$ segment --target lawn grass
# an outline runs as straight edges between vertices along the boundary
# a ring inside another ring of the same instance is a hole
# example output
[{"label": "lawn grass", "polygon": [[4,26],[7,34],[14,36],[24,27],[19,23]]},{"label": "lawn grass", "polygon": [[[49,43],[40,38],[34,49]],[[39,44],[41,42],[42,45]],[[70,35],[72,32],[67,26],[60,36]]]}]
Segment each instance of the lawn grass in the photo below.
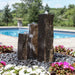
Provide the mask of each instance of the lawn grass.
[{"label": "lawn grass", "polygon": [[75,27],[70,27],[58,26],[54,26],[54,29],[66,29],[71,30],[75,30]]}]

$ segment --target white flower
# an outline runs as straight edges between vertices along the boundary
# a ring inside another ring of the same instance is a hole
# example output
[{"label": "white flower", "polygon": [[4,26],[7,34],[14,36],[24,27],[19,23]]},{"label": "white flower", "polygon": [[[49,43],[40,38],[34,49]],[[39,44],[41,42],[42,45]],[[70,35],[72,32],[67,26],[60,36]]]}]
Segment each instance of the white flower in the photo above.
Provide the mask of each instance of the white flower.
[{"label": "white flower", "polygon": [[5,72],[1,75],[13,75],[9,72]]},{"label": "white flower", "polygon": [[[46,71],[44,67],[40,66],[42,67],[37,67],[39,66],[35,65],[31,68],[30,68],[26,66],[20,66],[22,65],[17,66],[9,64],[10,65],[8,65],[4,68],[2,69],[8,70],[6,69],[13,68],[9,70],[11,71],[7,72],[5,72],[1,75],[15,75],[17,74],[13,72],[15,72],[15,70],[19,70],[20,68],[19,75],[28,75],[33,74],[40,75],[38,74],[43,75],[48,75],[46,74],[50,75],[50,73]],[[1,74],[3,71],[0,71]]]},{"label": "white flower", "polygon": [[38,66],[36,65],[34,65],[33,68],[38,68]]},{"label": "white flower", "polygon": [[4,70],[0,70],[0,75],[3,71]]},{"label": "white flower", "polygon": [[45,70],[45,68],[41,66],[39,67],[44,70]]},{"label": "white flower", "polygon": [[16,70],[11,70],[10,73],[12,73]]},{"label": "white flower", "polygon": [[42,71],[42,69],[38,69],[40,68],[36,69],[36,73],[41,73]]},{"label": "white flower", "polygon": [[10,64],[8,65],[6,65],[4,69],[5,69],[5,70],[10,68],[15,66]]},{"label": "white flower", "polygon": [[22,67],[19,67],[15,66],[14,69],[18,70]]},{"label": "white flower", "polygon": [[28,72],[32,72],[32,68],[28,68],[27,71]]},{"label": "white flower", "polygon": [[32,72],[29,73],[31,74],[36,73],[37,75],[36,71],[32,71]]},{"label": "white flower", "polygon": [[45,75],[45,73],[40,73],[40,75]]},{"label": "white flower", "polygon": [[28,71],[25,69],[23,69],[19,71],[19,75],[30,75],[30,73],[26,72],[28,73],[24,73],[25,70]]}]

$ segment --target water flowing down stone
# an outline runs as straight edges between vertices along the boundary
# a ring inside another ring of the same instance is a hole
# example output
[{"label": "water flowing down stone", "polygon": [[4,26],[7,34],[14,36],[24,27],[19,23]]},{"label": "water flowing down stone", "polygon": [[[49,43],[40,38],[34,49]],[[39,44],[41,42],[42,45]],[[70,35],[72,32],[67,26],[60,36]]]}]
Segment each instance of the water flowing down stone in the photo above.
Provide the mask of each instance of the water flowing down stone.
[{"label": "water flowing down stone", "polygon": [[29,55],[30,53],[32,57],[33,55],[33,59],[36,59],[38,55],[38,24],[34,24],[36,23],[33,24],[33,23],[29,25],[29,38],[32,40],[28,41],[30,45],[29,53],[30,51]]}]

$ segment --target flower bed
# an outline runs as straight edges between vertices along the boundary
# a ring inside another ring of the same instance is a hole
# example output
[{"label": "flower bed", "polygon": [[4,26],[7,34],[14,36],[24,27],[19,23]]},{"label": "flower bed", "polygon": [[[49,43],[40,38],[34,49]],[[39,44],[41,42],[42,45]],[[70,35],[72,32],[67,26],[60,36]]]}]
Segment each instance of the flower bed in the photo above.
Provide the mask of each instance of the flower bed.
[{"label": "flower bed", "polygon": [[60,53],[64,55],[68,55],[74,57],[75,57],[75,51],[73,51],[73,49],[66,48],[62,45],[58,45],[60,46],[55,46],[55,47],[54,51],[58,53]]},{"label": "flower bed", "polygon": [[3,53],[9,53],[13,52],[13,46],[10,46],[0,45],[0,54]]},{"label": "flower bed", "polygon": [[37,65],[35,65],[31,67],[23,66],[18,66],[12,65],[8,64],[10,65],[5,66],[0,72],[1,75],[50,75],[49,71],[48,73],[43,67],[40,66],[39,68]]},{"label": "flower bed", "polygon": [[51,64],[50,63],[49,71],[47,71],[44,67],[35,65],[31,66],[31,67],[19,65],[18,66],[10,64],[6,65],[7,64],[3,61],[1,61],[1,64],[4,66],[0,68],[0,75],[75,75],[74,70],[75,72],[75,63],[72,64],[72,65],[66,62],[55,62]]},{"label": "flower bed", "polygon": [[58,75],[75,75],[74,71],[75,69],[73,66],[73,65],[70,64],[66,62],[55,62],[51,64],[49,70],[49,72],[53,72]]}]

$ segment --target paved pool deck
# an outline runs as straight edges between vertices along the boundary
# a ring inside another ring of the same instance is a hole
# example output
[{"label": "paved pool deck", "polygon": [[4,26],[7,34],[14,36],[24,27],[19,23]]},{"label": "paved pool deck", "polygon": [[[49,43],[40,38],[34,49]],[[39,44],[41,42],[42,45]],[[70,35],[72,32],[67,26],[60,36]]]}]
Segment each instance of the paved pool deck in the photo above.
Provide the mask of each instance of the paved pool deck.
[{"label": "paved pool deck", "polygon": [[[10,45],[8,46],[12,45],[14,47],[14,51],[17,51],[18,45],[18,38],[17,37],[13,37],[0,34],[0,45],[8,45],[6,46]],[[75,50],[75,38],[62,38],[58,39],[54,39],[53,44],[55,46],[59,45],[63,45],[67,48],[70,48]],[[75,30],[65,30],[59,29],[55,29],[53,30],[66,31],[70,31],[75,32]]]}]

